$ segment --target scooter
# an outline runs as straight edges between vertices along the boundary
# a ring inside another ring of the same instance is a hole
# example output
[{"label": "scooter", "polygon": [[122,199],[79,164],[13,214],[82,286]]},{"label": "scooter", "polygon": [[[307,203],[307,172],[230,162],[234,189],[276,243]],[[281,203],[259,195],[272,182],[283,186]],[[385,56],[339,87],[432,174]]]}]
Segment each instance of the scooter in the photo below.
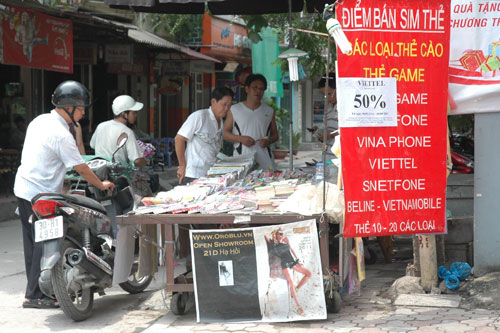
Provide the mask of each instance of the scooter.
[{"label": "scooter", "polygon": [[463,154],[461,154],[457,153],[453,151],[452,150],[451,155],[453,165],[452,169],[452,173],[458,173],[469,174],[474,173],[474,162],[472,158],[468,157]]},{"label": "scooter", "polygon": [[[133,204],[133,195],[127,179],[122,173],[130,171],[130,167],[114,161],[114,156],[125,144],[128,138],[125,132],[118,139],[118,147],[113,155],[111,162],[104,159],[94,159],[86,163],[101,180],[108,179],[115,184],[115,191],[102,191],[87,183],[87,187],[78,186],[72,191],[79,194],[40,193],[32,199],[32,207],[36,216],[32,216],[35,232],[35,242],[43,242],[43,253],[41,261],[41,274],[39,280],[39,286],[43,293],[49,297],[56,298],[65,314],[75,321],[85,320],[92,315],[94,294],[105,295],[104,290],[112,286],[115,251],[115,228],[104,204],[112,203],[125,210]],[[133,264],[128,280],[119,284],[121,288],[132,294],[143,292],[153,280],[151,275],[137,277],[138,265],[137,260]]]}]

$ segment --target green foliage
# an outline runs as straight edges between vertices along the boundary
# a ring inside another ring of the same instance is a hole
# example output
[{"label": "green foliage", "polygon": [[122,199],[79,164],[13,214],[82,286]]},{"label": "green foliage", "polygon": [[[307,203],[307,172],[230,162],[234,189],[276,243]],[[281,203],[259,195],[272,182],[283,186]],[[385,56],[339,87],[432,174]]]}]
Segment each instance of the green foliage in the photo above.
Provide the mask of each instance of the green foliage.
[{"label": "green foliage", "polygon": [[160,14],[152,13],[145,15],[145,20],[147,20],[151,26],[153,32],[158,33],[164,36],[169,40],[170,40],[186,44],[194,43],[195,44],[201,44],[201,38],[203,33],[202,24],[203,15],[199,14]]},{"label": "green foliage", "polygon": [[293,132],[292,137],[292,148],[293,150],[297,150],[299,146],[300,142],[301,134],[300,132]]},{"label": "green foliage", "polygon": [[[327,37],[300,31],[292,31],[294,47],[305,51],[309,53],[308,57],[300,61],[304,67],[309,76],[315,76],[326,72],[326,60],[325,56],[327,48]],[[248,32],[260,32],[261,29],[269,26],[278,30],[281,38],[281,42],[284,42],[286,36],[290,36],[289,22],[289,18],[288,14],[269,14],[265,15],[247,15],[241,16],[246,23]],[[317,32],[327,33],[326,29],[326,25],[322,18],[322,15],[318,13],[313,14],[304,12],[301,17],[301,13],[292,13],[292,28],[309,30]],[[333,61],[336,56],[336,47],[332,38],[330,47],[331,57],[330,71],[334,68]],[[280,59],[280,63],[283,69],[287,70],[286,59]]]},{"label": "green foliage", "polygon": [[470,132],[469,133],[473,132],[474,126],[474,115],[472,114],[467,114],[463,115],[454,115],[448,116],[448,123],[451,131],[450,135]]},{"label": "green foliage", "polygon": [[280,134],[283,127],[283,121],[289,119],[289,112],[285,109],[281,107],[280,107],[272,100],[270,100],[266,102],[266,103],[273,108],[275,115],[276,122],[278,131]]}]

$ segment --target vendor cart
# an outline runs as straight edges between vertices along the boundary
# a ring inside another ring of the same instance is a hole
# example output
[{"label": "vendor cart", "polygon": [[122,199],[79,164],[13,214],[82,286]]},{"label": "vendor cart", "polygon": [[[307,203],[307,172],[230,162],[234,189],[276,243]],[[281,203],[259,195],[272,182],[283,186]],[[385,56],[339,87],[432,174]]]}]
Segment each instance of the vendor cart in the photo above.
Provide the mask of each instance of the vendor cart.
[{"label": "vendor cart", "polygon": [[[173,293],[171,304],[171,310],[176,314],[183,314],[185,310],[185,305],[186,295],[194,291],[193,280],[185,275],[174,276],[174,225],[193,225],[222,224],[238,226],[239,225],[267,225],[280,224],[315,219],[318,224],[319,240],[321,260],[321,264],[324,276],[332,276],[329,264],[329,227],[326,216],[306,216],[298,214],[286,214],[278,215],[274,214],[244,215],[218,214],[209,215],[205,214],[138,214],[132,215],[117,217],[117,223],[124,226],[137,225],[163,225],[165,230],[164,239],[164,243],[166,274],[166,291]],[[328,312],[336,312],[340,311],[340,304],[341,300],[338,288],[333,286],[334,284],[331,278],[325,283],[330,286],[329,290],[333,290],[326,299]]]}]

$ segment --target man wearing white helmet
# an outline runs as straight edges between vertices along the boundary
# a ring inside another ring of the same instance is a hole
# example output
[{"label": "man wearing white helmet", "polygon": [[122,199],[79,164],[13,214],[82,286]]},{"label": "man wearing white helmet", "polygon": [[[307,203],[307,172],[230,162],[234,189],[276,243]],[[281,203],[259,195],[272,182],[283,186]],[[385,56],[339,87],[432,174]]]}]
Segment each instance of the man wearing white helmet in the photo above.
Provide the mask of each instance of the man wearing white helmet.
[{"label": "man wearing white helmet", "polygon": [[127,95],[122,95],[115,98],[112,105],[112,109],[114,114],[114,119],[104,122],[99,124],[90,141],[90,145],[95,151],[96,155],[111,157],[117,148],[117,139],[123,133],[128,134],[128,140],[124,149],[120,149],[115,155],[115,159],[123,163],[128,163],[133,162],[136,167],[145,166],[147,163],[136,141],[135,133],[127,126],[135,123],[136,119],[136,112],[143,108],[143,103],[137,102],[131,97]]}]

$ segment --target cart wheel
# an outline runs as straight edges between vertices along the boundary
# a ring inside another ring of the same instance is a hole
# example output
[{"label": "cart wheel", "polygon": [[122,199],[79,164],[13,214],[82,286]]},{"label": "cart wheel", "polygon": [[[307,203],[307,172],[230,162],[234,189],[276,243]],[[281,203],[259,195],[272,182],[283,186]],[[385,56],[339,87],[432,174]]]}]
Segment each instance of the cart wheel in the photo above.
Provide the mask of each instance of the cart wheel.
[{"label": "cart wheel", "polygon": [[176,293],[172,295],[171,304],[170,308],[172,312],[176,315],[183,315],[185,311],[186,303],[186,297],[181,293]]},{"label": "cart wheel", "polygon": [[342,301],[340,294],[338,291],[334,291],[333,294],[333,298],[328,298],[327,301],[327,312],[330,313],[339,313],[341,309]]}]

